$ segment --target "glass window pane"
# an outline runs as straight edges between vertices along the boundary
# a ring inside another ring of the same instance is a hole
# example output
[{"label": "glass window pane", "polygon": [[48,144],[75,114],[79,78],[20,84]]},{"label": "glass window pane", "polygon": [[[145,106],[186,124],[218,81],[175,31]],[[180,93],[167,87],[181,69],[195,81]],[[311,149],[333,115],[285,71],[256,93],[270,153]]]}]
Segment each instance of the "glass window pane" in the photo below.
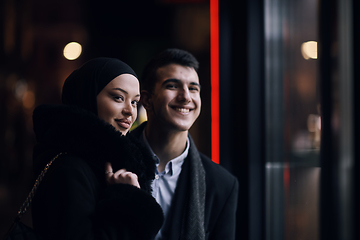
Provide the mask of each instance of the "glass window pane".
[{"label": "glass window pane", "polygon": [[320,167],[319,163],[321,122],[320,113],[317,65],[317,41],[318,37],[317,20],[317,2],[312,0],[293,0],[289,1],[281,0],[265,0],[265,58],[266,130],[266,238],[275,240],[284,239],[319,239],[319,189]]}]

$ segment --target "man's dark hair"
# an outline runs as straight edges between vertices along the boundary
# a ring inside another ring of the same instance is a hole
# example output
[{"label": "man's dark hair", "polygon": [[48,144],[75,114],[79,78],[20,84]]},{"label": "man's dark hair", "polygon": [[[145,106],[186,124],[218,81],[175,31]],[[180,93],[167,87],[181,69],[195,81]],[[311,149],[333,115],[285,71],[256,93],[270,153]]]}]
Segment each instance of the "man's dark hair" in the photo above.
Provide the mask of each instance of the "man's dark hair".
[{"label": "man's dark hair", "polygon": [[158,68],[171,64],[178,64],[182,66],[193,68],[197,72],[199,67],[199,63],[195,57],[190,53],[184,50],[172,48],[164,50],[157,55],[151,59],[145,67],[142,74],[141,83],[141,89],[146,91],[152,92],[154,87],[157,80],[156,72]]}]

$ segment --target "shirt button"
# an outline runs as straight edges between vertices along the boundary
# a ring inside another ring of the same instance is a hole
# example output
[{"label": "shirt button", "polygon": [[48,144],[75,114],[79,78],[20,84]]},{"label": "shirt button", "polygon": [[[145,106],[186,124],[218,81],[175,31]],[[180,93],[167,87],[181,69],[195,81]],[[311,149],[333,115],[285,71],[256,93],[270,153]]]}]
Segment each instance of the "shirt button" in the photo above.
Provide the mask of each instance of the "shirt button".
[{"label": "shirt button", "polygon": [[155,179],[159,179],[159,175],[155,175]]}]

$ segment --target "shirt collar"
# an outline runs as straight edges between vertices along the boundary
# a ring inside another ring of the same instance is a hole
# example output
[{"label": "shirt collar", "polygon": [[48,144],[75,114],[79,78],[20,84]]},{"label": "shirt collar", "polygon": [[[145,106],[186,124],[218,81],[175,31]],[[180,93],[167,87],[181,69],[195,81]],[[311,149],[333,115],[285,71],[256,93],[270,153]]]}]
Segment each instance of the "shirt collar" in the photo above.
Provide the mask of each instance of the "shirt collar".
[{"label": "shirt collar", "polygon": [[[165,174],[171,173],[169,174],[173,175],[176,172],[181,171],[181,168],[183,163],[185,159],[188,155],[190,144],[189,138],[187,137],[186,147],[183,153],[177,157],[176,157],[168,162],[165,167]],[[156,164],[156,166],[158,166],[160,161],[159,159],[153,151],[150,145],[147,140],[145,132],[145,128],[142,135],[142,140],[145,144],[145,145],[148,149],[152,155],[154,160]]]}]

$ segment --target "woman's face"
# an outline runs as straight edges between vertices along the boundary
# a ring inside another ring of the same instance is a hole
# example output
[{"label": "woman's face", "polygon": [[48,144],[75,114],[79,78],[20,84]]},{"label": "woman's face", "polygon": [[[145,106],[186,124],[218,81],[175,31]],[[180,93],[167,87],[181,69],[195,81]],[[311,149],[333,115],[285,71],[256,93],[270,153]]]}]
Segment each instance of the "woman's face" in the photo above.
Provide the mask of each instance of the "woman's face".
[{"label": "woman's face", "polygon": [[127,133],[137,117],[137,106],[140,99],[139,84],[138,79],[134,76],[130,74],[121,74],[108,83],[102,91],[98,94],[97,99],[97,103],[98,117],[109,123],[113,126],[124,135]]}]

